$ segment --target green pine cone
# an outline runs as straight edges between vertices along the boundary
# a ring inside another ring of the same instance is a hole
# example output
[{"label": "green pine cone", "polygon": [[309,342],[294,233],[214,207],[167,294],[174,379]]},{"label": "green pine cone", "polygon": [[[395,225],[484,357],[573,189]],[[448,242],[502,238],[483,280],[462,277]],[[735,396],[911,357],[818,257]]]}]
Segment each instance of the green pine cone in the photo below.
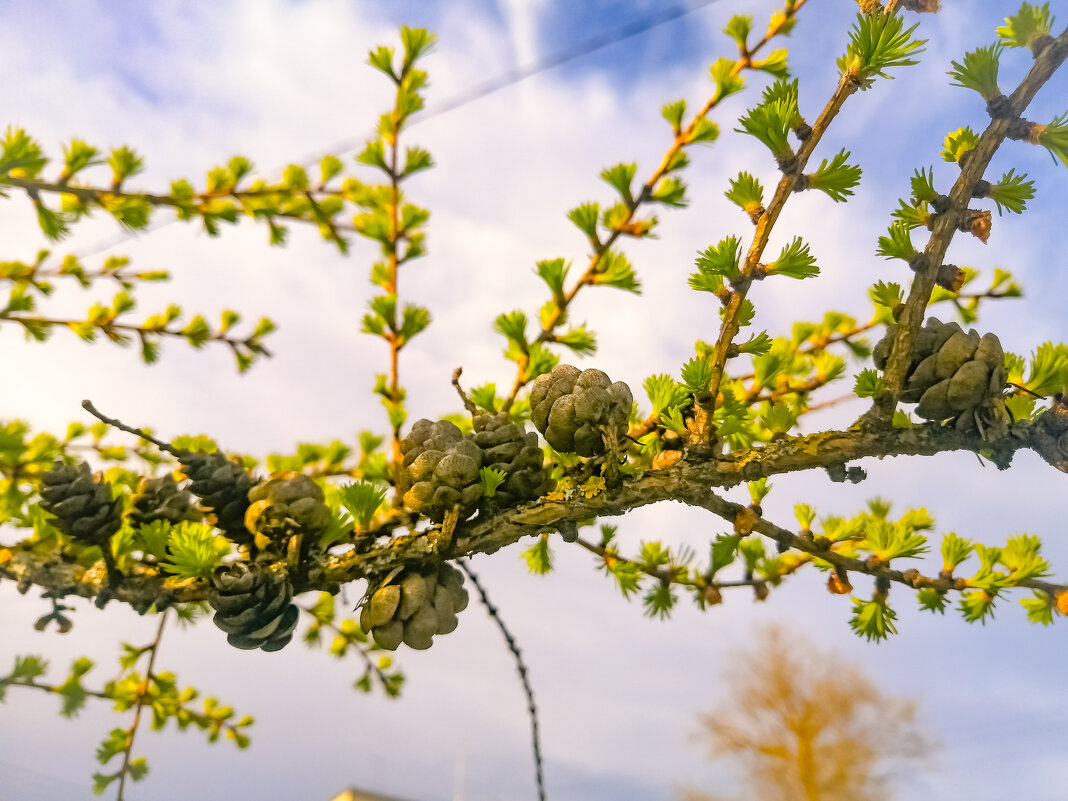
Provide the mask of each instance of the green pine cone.
[{"label": "green pine cone", "polygon": [[142,478],[135,493],[131,497],[131,506],[126,515],[130,524],[135,527],[161,520],[174,524],[184,521],[198,520],[203,516],[193,505],[189,488],[180,489],[173,476],[169,473],[158,478]]},{"label": "green pine cone", "polygon": [[393,578],[389,584],[379,586],[371,595],[361,612],[360,625],[382,649],[395,650],[403,643],[416,650],[424,650],[430,647],[434,636],[450,633],[458,626],[457,614],[465,609],[469,600],[467,591],[463,587],[463,574],[446,563],[437,568],[423,571],[405,570]]},{"label": "green pine cone", "polygon": [[568,364],[557,364],[551,372],[538,377],[533,384],[530,395],[531,420],[552,447],[559,452],[574,452],[587,457],[597,456],[617,445],[626,432],[633,399],[630,388],[623,382],[612,383],[609,377],[600,370],[590,369],[582,371]]},{"label": "green pine cone", "polygon": [[432,422],[424,419],[416,422],[408,436],[400,443],[403,460],[403,485],[407,488],[403,497],[406,508],[440,523],[447,512],[458,506],[462,516],[467,516],[473,511],[482,494],[479,472],[482,462],[482,452],[472,438],[464,436],[458,427],[447,421]]},{"label": "green pine cone", "polygon": [[493,414],[480,414],[475,416],[473,422],[474,432],[473,439],[482,451],[482,466],[496,469],[505,473],[506,479],[496,490],[494,498],[499,507],[505,508],[537,498],[547,492],[551,485],[548,469],[536,433],[526,432],[523,424],[514,422],[506,411]]},{"label": "green pine cone", "polygon": [[242,650],[260,649],[266,651],[278,651],[290,642],[299,616],[299,611],[292,601],[293,588],[287,577],[274,573],[260,563],[237,562],[232,565],[217,568],[212,577],[212,585],[208,593],[208,601],[216,611],[212,622],[226,633],[229,644]]},{"label": "green pine cone", "polygon": [[103,546],[120,527],[123,502],[121,498],[113,498],[111,485],[92,475],[89,465],[83,461],[76,466],[67,466],[57,459],[51,470],[42,475],[40,491],[41,498],[40,507],[55,516],[54,523],[58,529],[74,540],[87,544]]},{"label": "green pine cone", "polygon": [[323,530],[330,523],[331,515],[329,508],[324,501],[324,492],[312,478],[301,474],[290,472],[278,472],[266,481],[259,483],[248,492],[249,505],[245,515],[245,525],[248,530],[258,532],[271,539],[279,541],[298,533],[313,535]]},{"label": "green pine cone", "polygon": [[201,500],[201,507],[209,513],[208,522],[220,529],[227,537],[239,544],[249,544],[252,540],[252,535],[245,525],[244,518],[249,505],[248,492],[256,482],[254,478],[239,464],[226,458],[222,453],[185,452],[178,457],[191,483],[188,489]]}]

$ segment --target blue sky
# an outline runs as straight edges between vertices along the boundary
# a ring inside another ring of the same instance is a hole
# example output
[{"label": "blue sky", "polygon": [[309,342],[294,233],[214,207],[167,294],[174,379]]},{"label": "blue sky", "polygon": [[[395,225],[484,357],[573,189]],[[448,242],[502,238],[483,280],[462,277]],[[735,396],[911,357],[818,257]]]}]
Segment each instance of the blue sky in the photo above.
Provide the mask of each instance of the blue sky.
[{"label": "blue sky", "polygon": [[[677,784],[730,788],[730,766],[711,765],[693,739],[696,711],[714,706],[721,692],[716,678],[732,647],[747,643],[755,626],[777,621],[862,664],[887,692],[919,698],[923,722],[942,744],[929,771],[904,783],[901,797],[1064,800],[1067,710],[1065,626],[1033,628],[1011,602],[985,628],[923,614],[901,592],[899,636],[877,647],[858,640],[848,630],[849,600],[828,596],[817,575],[799,575],[759,606],[741,595],[706,614],[684,608],[666,624],[647,620],[592,569],[588,555],[557,545],[557,571],[545,578],[529,577],[515,549],[474,560],[529,658],[541,711],[551,798],[670,799]],[[92,2],[56,6],[0,0],[0,76],[0,109],[52,148],[73,135],[107,146],[129,143],[146,154],[145,187],[156,187],[244,153],[268,171],[334,143],[363,137],[387,101],[388,88],[362,62],[370,45],[394,40],[397,23],[429,24],[439,33],[428,105],[660,7],[652,2],[367,2],[235,0],[213,4]],[[448,375],[461,363],[470,382],[511,380],[490,326],[498,312],[541,305],[534,261],[559,256],[582,261],[582,243],[563,215],[579,201],[608,198],[596,174],[612,162],[638,160],[640,176],[655,166],[669,138],[659,106],[680,96],[699,104],[708,93],[707,64],[731,50],[718,31],[733,11],[765,17],[771,3],[724,1],[412,128],[412,139],[432,150],[439,166],[411,186],[412,195],[431,209],[430,257],[413,265],[400,294],[432,307],[435,327],[404,355],[414,419],[455,410]],[[212,242],[186,226],[171,226],[114,248],[144,266],[172,269],[174,281],[141,294],[145,313],[173,299],[210,313],[227,306],[279,320],[274,360],[236,377],[226,354],[165,347],[162,364],[144,368],[129,352],[57,338],[46,347],[23,344],[14,331],[0,330],[0,369],[26,379],[4,387],[2,414],[61,431],[87,395],[109,412],[168,434],[210,432],[231,449],[260,453],[385,425],[368,390],[385,355],[356,329],[370,290],[365,277],[373,252],[360,242],[344,260],[307,232],[295,232],[286,250],[267,249],[264,232],[246,224]],[[469,801],[531,798],[533,789],[522,697],[497,631],[473,604],[455,632],[426,653],[398,655],[409,677],[405,697],[395,703],[349,690],[359,668],[294,646],[276,655],[237,653],[209,625],[171,634],[160,658],[183,679],[257,716],[250,752],[208,746],[195,734],[147,734],[138,740],[153,769],[139,797],[170,801],[198,791],[207,797],[328,798],[350,783],[426,801],[449,799],[459,766],[465,766]],[[937,155],[945,131],[983,123],[982,101],[944,78],[950,60],[987,41],[1009,5],[985,0],[921,19],[929,45],[922,64],[852,99],[816,157],[850,148],[866,179],[848,205],[807,194],[792,200],[780,223],[781,240],[804,231],[824,269],[821,279],[791,286],[759,285],[757,325],[779,334],[799,315],[816,318],[829,306],[864,316],[866,287],[876,280],[906,280],[903,266],[873,257],[874,244],[915,167],[932,165],[945,184],[955,176]],[[574,314],[600,333],[601,351],[592,363],[637,388],[650,372],[678,371],[697,339],[715,336],[715,311],[685,288],[695,252],[749,224],[721,198],[728,178],[743,168],[772,181],[775,167],[760,146],[731,131],[752,90],[718,114],[723,140],[692,155],[690,209],[662,214],[661,239],[628,249],[647,287],[641,299],[609,293],[579,299]],[[1068,565],[1063,528],[1063,477],[1025,453],[1006,475],[957,453],[926,460],[868,461],[869,481],[844,487],[811,473],[778,479],[765,507],[772,520],[790,521],[793,502],[808,501],[826,513],[850,513],[877,493],[932,509],[940,529],[995,543],[1020,530],[1041,534],[1054,567]],[[1068,170],[1054,169],[1045,151],[1015,143],[999,153],[995,175],[1013,166],[1036,176],[1039,194],[1025,217],[998,217],[988,246],[957,238],[949,259],[984,270],[1010,267],[1025,284],[1026,299],[990,308],[980,325],[1020,353],[1047,339],[1068,340],[1068,278],[1056,239],[1068,199]],[[86,796],[94,746],[108,729],[126,720],[105,709],[89,709],[74,723],[58,719],[53,699],[11,693],[0,714],[0,800]],[[38,634],[29,627],[45,603],[0,584],[0,670],[17,653],[42,652],[59,666],[85,652],[109,674],[119,640],[147,641],[152,623],[110,608],[105,616],[82,604],[71,635]],[[790,45],[804,108],[814,115],[830,91],[854,6],[844,0],[810,0]],[[627,542],[659,536],[703,549],[719,522],[670,503],[634,512],[619,521]],[[42,244],[25,202],[0,204],[0,258],[27,258]],[[1062,73],[1036,99],[1034,119],[1063,113],[1068,82]],[[114,226],[100,219],[64,244],[77,253],[114,238]],[[848,425],[862,406],[821,413],[817,425]],[[1018,55],[1003,69],[1005,88],[1027,67]],[[84,295],[57,300],[84,309]]]}]

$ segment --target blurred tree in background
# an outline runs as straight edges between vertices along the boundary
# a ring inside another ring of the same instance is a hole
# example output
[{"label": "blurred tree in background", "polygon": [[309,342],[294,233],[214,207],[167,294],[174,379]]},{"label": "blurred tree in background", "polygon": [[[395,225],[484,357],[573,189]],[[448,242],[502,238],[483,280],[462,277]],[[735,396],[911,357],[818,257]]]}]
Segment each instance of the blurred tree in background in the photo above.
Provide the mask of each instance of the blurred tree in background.
[{"label": "blurred tree in background", "polygon": [[[916,727],[916,703],[886,696],[857,665],[843,664],[841,658],[776,627],[762,630],[753,649],[733,654],[723,682],[727,700],[712,711],[700,714],[700,740],[708,744],[710,757],[724,765],[738,766],[745,788],[742,797],[774,801],[882,801],[892,796],[892,770],[911,774],[928,762],[933,744]],[[686,801],[721,801],[728,797],[689,789],[681,794]]]}]

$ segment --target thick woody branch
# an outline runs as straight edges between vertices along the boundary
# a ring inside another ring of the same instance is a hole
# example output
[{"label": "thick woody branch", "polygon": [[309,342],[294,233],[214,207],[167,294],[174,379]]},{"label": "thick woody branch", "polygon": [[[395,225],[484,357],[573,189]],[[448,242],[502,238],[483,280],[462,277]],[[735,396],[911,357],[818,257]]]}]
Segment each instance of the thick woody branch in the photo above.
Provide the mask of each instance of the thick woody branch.
[{"label": "thick woody branch", "polygon": [[[359,554],[354,550],[317,560],[292,577],[296,591],[327,590],[357,579],[384,574],[399,566],[425,564],[480,553],[492,553],[525,537],[557,530],[596,518],[622,515],[627,511],[662,501],[672,500],[707,509],[711,490],[784,473],[823,468],[867,457],[904,456],[930,456],[943,452],[964,450],[982,454],[1003,469],[1008,466],[1016,450],[1033,449],[1057,469],[1068,473],[1068,451],[1057,450],[1068,435],[1068,400],[1063,400],[1033,423],[1018,422],[1001,438],[986,440],[948,428],[920,426],[904,429],[830,431],[799,437],[790,437],[718,459],[709,459],[706,452],[688,452],[670,468],[643,473],[588,499],[580,492],[560,500],[543,499],[458,525],[452,547],[433,531],[402,534]],[[23,589],[36,584],[60,596],[96,597],[106,586],[106,573],[101,563],[87,569],[57,556],[45,561],[16,546],[0,550],[0,577],[18,581]],[[117,600],[138,606],[161,605],[205,600],[208,587],[207,581],[150,575],[132,575],[107,591]]]}]

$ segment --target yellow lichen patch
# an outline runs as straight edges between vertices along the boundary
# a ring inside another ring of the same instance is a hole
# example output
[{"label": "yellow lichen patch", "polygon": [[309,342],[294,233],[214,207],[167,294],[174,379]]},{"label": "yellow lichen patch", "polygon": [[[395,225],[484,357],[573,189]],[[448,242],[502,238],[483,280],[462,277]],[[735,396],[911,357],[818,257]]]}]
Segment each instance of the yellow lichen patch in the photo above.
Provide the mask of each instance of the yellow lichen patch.
[{"label": "yellow lichen patch", "polygon": [[600,476],[594,476],[583,483],[582,488],[583,497],[587,499],[592,499],[604,491],[605,487],[605,479]]},{"label": "yellow lichen patch", "polygon": [[564,478],[557,482],[556,488],[545,496],[546,500],[555,501],[562,501],[566,500],[573,489],[573,482],[568,478]]}]

